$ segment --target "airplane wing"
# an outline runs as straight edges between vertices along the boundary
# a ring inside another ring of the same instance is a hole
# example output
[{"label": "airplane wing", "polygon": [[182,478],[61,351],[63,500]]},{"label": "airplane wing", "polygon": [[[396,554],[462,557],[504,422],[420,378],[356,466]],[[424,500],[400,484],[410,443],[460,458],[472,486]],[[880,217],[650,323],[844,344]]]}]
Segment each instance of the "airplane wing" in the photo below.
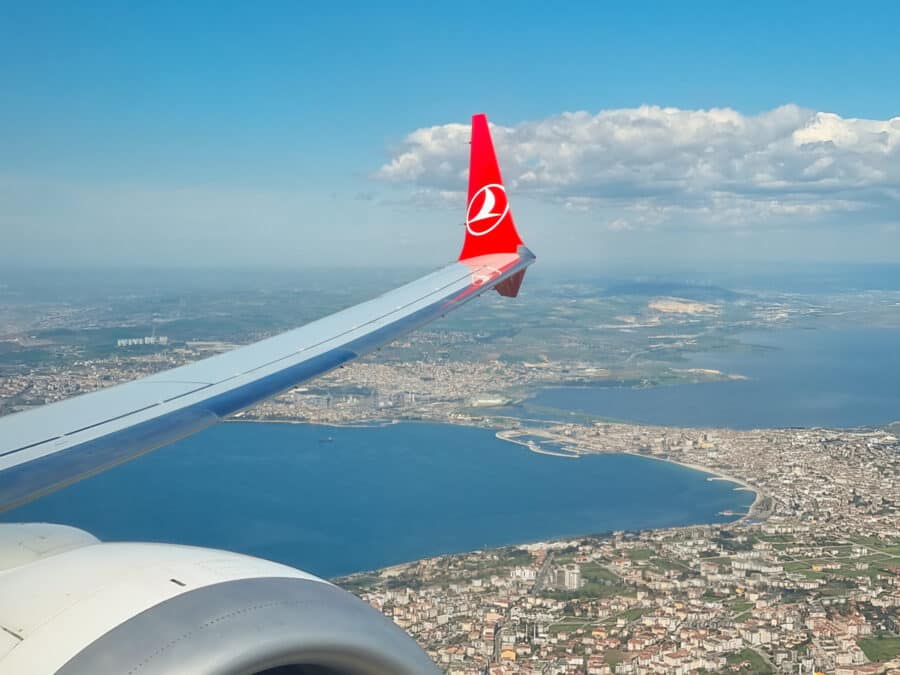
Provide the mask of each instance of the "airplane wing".
[{"label": "airplane wing", "polygon": [[[165,544],[104,542],[78,528],[44,523],[0,523],[0,672],[21,675],[93,675],[100,673],[223,675],[319,674],[324,675],[437,675],[437,668],[409,636],[380,612],[328,582],[283,565],[231,552]],[[382,296],[267,340],[146,378],[0,419],[0,510],[8,509],[208,426],[248,406],[345,363],[493,289],[509,297],[517,294],[527,266],[535,260],[516,232],[484,115],[473,117],[468,209],[464,246],[457,262]]]},{"label": "airplane wing", "polygon": [[485,116],[473,116],[468,203],[464,244],[458,260],[430,274],[376,298],[263,341],[155,375],[24,412],[0,418],[0,511],[9,509],[207,427],[251,405],[337,367],[459,307],[492,288],[509,297],[517,295],[526,267],[535,260],[516,231]]}]

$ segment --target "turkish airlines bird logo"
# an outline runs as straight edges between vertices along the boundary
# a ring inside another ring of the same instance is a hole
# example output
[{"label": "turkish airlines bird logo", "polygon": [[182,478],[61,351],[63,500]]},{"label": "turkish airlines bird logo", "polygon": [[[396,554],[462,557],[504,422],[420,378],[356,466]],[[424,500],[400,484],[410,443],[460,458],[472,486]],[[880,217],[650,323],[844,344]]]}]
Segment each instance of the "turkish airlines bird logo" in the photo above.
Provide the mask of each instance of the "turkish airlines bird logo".
[{"label": "turkish airlines bird logo", "polygon": [[466,226],[469,233],[474,236],[484,236],[496,228],[508,213],[509,205],[505,189],[501,184],[488,184],[476,191],[468,205],[467,211]]}]

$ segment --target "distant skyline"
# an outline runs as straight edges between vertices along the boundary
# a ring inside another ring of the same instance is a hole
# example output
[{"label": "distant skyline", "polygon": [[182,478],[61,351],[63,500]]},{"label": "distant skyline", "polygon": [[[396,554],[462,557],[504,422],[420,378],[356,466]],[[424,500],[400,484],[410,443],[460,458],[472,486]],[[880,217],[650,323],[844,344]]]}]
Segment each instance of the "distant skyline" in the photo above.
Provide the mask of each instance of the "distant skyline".
[{"label": "distant skyline", "polygon": [[463,2],[441,7],[396,3],[328,8],[286,3],[120,5],[0,4],[0,234],[0,264],[145,266],[394,265],[399,256],[434,265],[454,257],[461,242],[469,115],[484,110],[493,123],[515,217],[528,244],[549,264],[725,264],[729,261],[900,262],[900,94],[892,80],[900,65],[895,36],[900,10],[895,3],[660,3],[649,9],[577,2],[560,9],[538,4]]}]

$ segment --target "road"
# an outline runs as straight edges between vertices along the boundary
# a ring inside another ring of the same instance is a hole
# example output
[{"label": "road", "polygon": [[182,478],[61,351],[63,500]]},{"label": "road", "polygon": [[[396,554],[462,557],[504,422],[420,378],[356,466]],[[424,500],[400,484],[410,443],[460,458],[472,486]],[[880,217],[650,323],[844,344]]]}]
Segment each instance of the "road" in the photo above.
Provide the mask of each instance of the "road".
[{"label": "road", "polygon": [[551,550],[547,555],[536,576],[535,584],[532,593],[537,595],[546,587],[549,577],[554,553]]}]

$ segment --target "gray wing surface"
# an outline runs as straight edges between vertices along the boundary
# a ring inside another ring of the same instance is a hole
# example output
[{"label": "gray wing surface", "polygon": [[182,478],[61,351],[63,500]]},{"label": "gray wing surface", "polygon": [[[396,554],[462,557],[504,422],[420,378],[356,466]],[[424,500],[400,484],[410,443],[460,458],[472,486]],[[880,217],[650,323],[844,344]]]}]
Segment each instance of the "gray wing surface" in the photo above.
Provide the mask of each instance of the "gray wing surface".
[{"label": "gray wing surface", "polygon": [[456,308],[489,289],[514,283],[535,258],[524,246],[516,252],[485,255],[452,264],[386,294],[285,333],[213,357],[138,380],[13,415],[0,418],[0,511],[9,509],[204,428],[240,410],[341,365],[384,344]]}]

